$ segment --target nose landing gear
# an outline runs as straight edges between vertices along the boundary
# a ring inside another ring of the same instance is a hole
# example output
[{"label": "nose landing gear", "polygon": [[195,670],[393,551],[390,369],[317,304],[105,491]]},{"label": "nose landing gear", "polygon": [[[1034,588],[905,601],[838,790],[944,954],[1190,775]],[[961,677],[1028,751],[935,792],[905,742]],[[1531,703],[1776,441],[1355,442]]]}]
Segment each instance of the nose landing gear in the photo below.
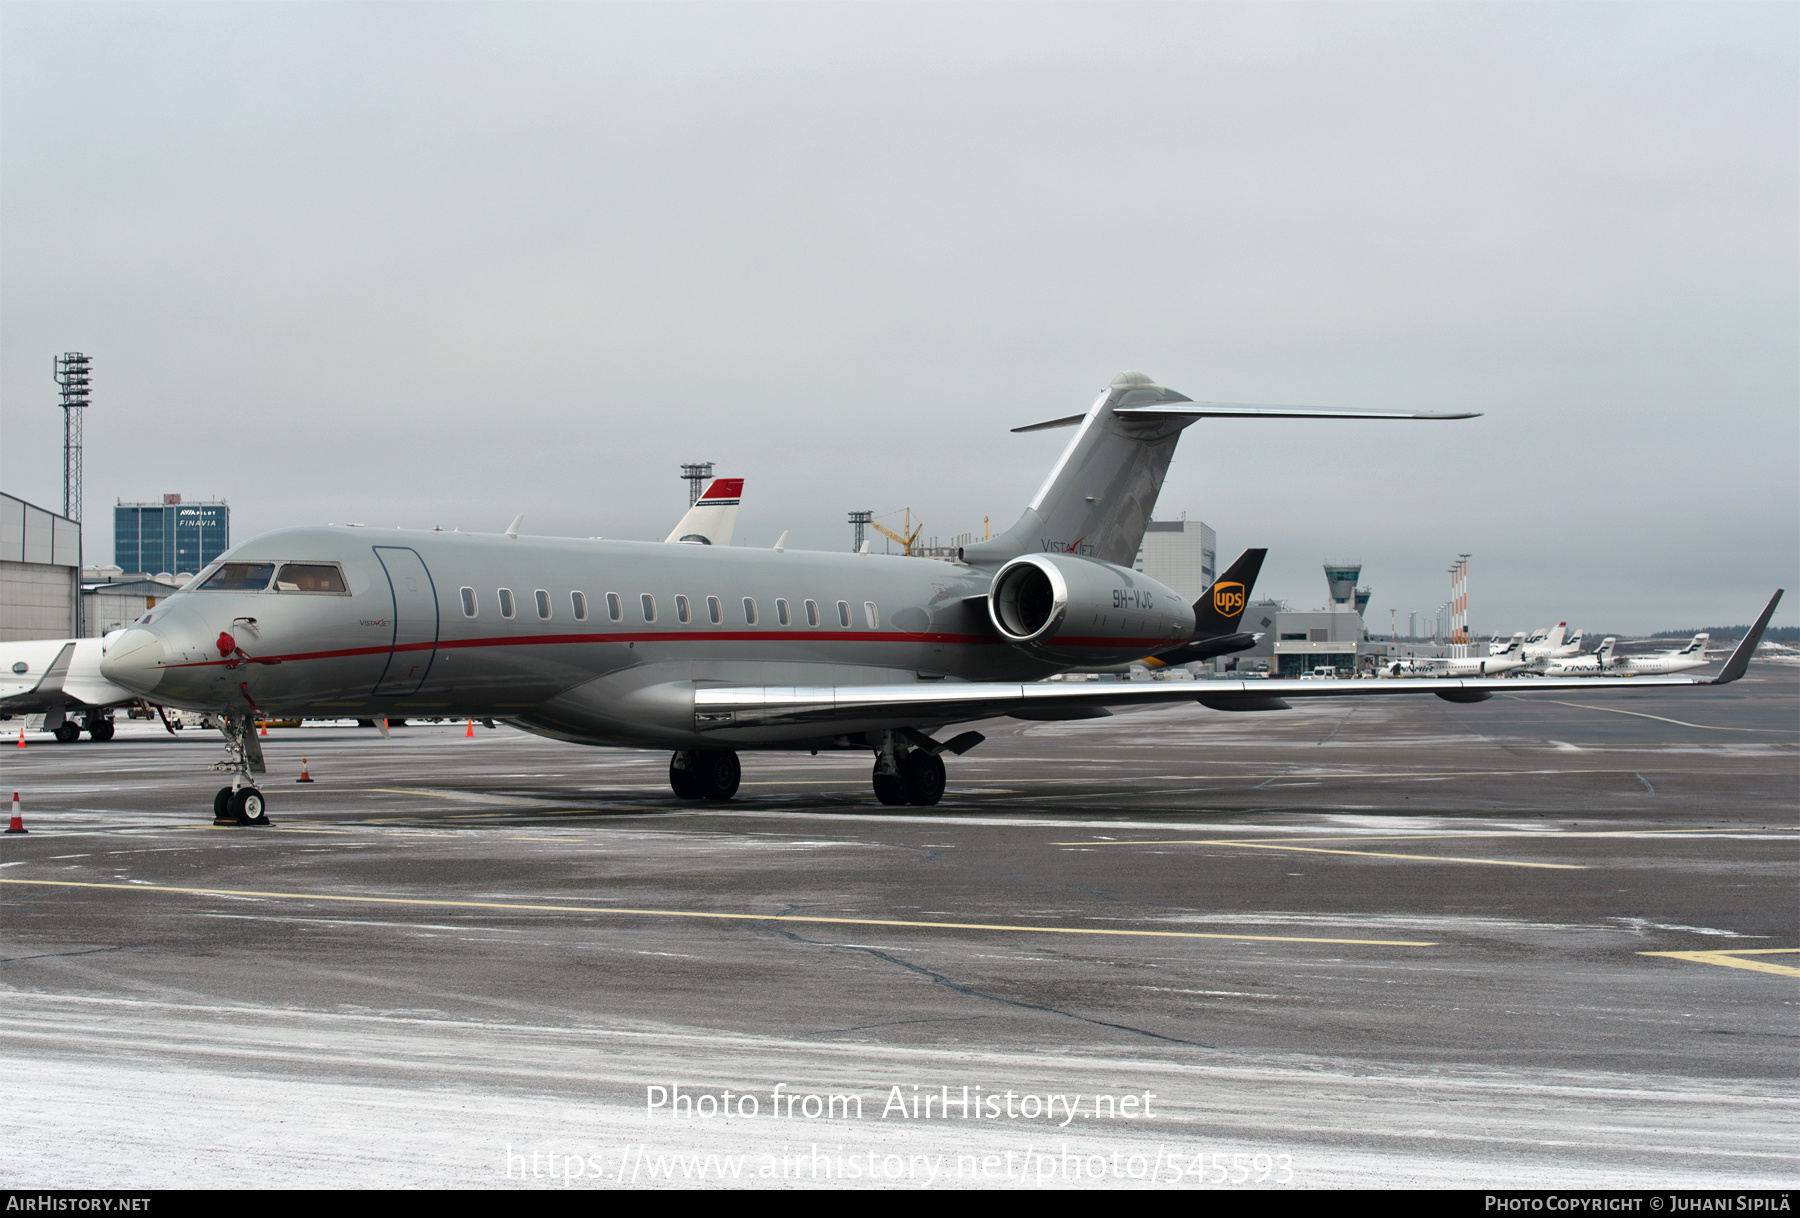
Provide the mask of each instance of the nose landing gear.
[{"label": "nose landing gear", "polygon": [[214,797],[214,823],[247,826],[267,826],[272,823],[267,816],[264,796],[254,785],[252,775],[267,773],[254,723],[246,710],[214,716],[214,721],[226,738],[227,759],[213,764],[214,771],[229,772],[233,777],[231,785],[221,789]]}]

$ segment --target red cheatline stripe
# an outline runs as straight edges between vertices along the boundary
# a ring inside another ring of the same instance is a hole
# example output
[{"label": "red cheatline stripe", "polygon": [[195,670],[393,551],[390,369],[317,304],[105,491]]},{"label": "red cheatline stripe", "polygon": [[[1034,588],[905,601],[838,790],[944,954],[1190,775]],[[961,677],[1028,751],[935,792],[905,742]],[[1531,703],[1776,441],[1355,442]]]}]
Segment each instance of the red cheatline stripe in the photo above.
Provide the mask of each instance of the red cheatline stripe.
[{"label": "red cheatline stripe", "polygon": [[[994,644],[1006,641],[996,637],[949,634],[852,631],[805,628],[804,634],[787,627],[764,631],[718,631],[700,630],[603,634],[565,634],[445,640],[404,644],[392,647],[386,645],[255,657],[247,662],[264,664],[388,654],[394,652],[539,645],[567,645],[648,642],[699,642],[703,641],[936,643],[961,645]],[[1142,639],[1075,638],[1052,640],[1054,646],[1100,647],[1132,651],[1149,650]],[[221,659],[161,666],[165,669],[216,666],[234,666],[246,661]]]}]

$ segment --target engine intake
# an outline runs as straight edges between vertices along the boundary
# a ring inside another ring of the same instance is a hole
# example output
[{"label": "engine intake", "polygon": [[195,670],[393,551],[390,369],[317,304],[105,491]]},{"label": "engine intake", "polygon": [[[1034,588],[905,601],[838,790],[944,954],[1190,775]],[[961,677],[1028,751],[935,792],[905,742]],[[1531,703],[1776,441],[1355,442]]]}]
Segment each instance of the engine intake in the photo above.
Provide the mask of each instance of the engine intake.
[{"label": "engine intake", "polygon": [[1137,572],[1089,558],[1063,554],[1031,554],[1011,560],[995,576],[987,599],[993,627],[1007,640],[1073,666],[1104,658],[1134,659],[1188,641],[1194,628],[1194,611],[1177,593]]}]

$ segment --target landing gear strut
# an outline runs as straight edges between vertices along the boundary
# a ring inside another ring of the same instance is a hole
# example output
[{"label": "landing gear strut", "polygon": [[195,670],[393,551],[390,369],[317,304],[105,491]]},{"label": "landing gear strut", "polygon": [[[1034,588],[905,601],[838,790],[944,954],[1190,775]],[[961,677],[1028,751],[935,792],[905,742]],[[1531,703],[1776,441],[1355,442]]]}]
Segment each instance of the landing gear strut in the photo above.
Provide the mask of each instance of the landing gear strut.
[{"label": "landing gear strut", "polygon": [[680,750],[673,755],[669,772],[671,788],[679,799],[727,800],[733,797],[740,785],[741,768],[736,752],[721,750]]},{"label": "landing gear strut", "polygon": [[946,784],[946,772],[941,758],[934,750],[923,748],[907,749],[896,732],[883,733],[882,748],[877,752],[871,782],[876,796],[883,805],[894,806],[909,804],[917,806],[933,806],[941,800]]},{"label": "landing gear strut", "polygon": [[271,824],[267,817],[264,796],[255,786],[252,775],[267,773],[253,721],[248,711],[236,711],[213,717],[215,724],[226,738],[227,759],[213,764],[214,771],[227,772],[233,775],[231,785],[220,790],[214,797],[214,823],[263,826]]}]

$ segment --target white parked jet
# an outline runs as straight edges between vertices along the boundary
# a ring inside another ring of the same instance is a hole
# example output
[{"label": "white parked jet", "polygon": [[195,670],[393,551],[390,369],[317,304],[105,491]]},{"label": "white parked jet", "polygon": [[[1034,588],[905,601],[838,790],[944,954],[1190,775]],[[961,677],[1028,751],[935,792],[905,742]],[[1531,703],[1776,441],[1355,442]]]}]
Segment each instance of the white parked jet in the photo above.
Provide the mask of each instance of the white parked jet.
[{"label": "white parked jet", "polygon": [[1571,635],[1567,633],[1566,622],[1561,622],[1551,630],[1541,631],[1533,638],[1526,641],[1522,650],[1523,659],[1528,663],[1558,659],[1578,655],[1583,634],[1579,629]]},{"label": "white parked jet", "polygon": [[1616,656],[1613,649],[1617,639],[1607,637],[1598,652],[1554,662],[1546,670],[1545,675],[1553,677],[1665,675],[1700,667],[1710,662],[1706,657],[1706,645],[1710,638],[1709,633],[1699,633],[1683,648],[1646,656]]},{"label": "white parked jet", "polygon": [[1475,677],[1494,676],[1521,667],[1525,662],[1521,652],[1525,639],[1524,631],[1514,634],[1506,646],[1485,656],[1455,657],[1419,657],[1393,661],[1387,669],[1390,676],[1410,675],[1456,677]]}]

